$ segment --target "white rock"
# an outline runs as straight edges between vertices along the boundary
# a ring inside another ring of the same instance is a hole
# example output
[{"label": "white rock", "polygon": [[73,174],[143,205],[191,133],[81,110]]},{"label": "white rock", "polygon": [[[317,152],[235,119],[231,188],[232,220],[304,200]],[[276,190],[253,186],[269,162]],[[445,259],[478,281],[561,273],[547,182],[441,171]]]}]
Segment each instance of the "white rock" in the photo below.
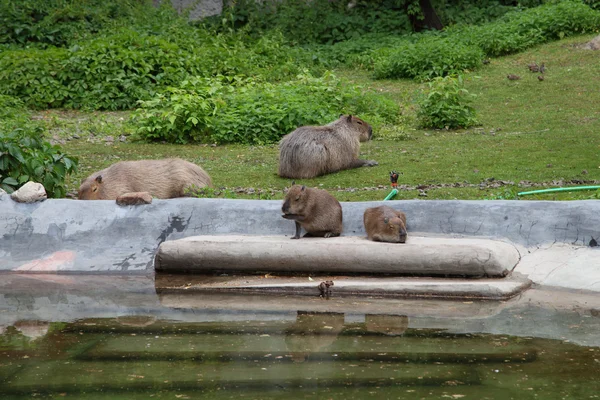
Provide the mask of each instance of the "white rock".
[{"label": "white rock", "polygon": [[31,203],[46,200],[47,196],[44,186],[42,184],[30,181],[28,182],[18,190],[12,193],[11,197],[14,201],[24,203]]}]

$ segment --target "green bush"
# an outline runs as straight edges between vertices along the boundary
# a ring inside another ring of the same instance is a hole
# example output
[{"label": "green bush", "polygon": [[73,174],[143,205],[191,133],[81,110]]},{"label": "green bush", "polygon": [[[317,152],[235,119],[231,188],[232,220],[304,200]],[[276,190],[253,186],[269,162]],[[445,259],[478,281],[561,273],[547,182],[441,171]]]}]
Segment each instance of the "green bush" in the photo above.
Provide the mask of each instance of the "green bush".
[{"label": "green bush", "polygon": [[143,35],[128,29],[113,34],[77,44],[68,49],[57,48],[41,49],[20,49],[0,53],[0,93],[21,98],[27,105],[37,108],[58,108],[120,110],[133,108],[138,101],[152,98],[160,89],[178,84],[189,76],[212,77],[220,74],[231,75],[261,76],[268,80],[278,80],[297,74],[301,69],[303,59],[309,65],[312,61],[298,49],[293,49],[283,44],[283,37],[275,35],[266,35],[258,40],[247,43],[233,35],[210,37],[207,32],[192,30],[187,37],[177,30],[170,36],[160,36]]},{"label": "green bush", "polygon": [[77,159],[68,157],[62,153],[58,146],[54,146],[43,140],[43,129],[38,125],[30,120],[28,112],[24,109],[21,101],[17,99],[0,95],[0,188],[10,193],[29,181],[41,183],[45,188],[49,197],[64,197],[66,191],[64,181],[67,174],[75,173],[77,166]]},{"label": "green bush", "polygon": [[10,43],[19,45],[58,46],[66,46],[72,42],[115,26],[129,26],[134,19],[140,19],[144,16],[157,14],[161,11],[152,8],[149,0],[122,1],[118,0],[79,0],[75,1],[57,0],[0,0],[0,43]]},{"label": "green bush", "polygon": [[409,20],[402,6],[398,7],[395,0],[358,1],[354,3],[354,7],[348,7],[348,2],[324,0],[313,0],[308,2],[303,0],[285,0],[273,2],[259,2],[252,0],[238,0],[231,3],[224,11],[223,16],[216,16],[208,19],[203,23],[212,28],[221,31],[237,30],[242,29],[252,36],[258,37],[269,31],[276,30],[282,32],[291,43],[311,43],[330,44],[359,37],[367,33],[375,32],[391,34],[408,33],[412,30]]},{"label": "green bush", "polygon": [[561,39],[570,35],[587,33],[597,31],[600,27],[600,12],[596,11],[579,1],[567,0],[556,3],[551,3],[519,12],[508,13],[497,21],[483,26],[461,26],[448,29],[447,34],[453,40],[459,41],[480,47],[488,56],[498,56],[518,52],[544,42]]},{"label": "green bush", "polygon": [[223,76],[219,79],[198,79],[187,81],[179,88],[172,88],[150,100],[140,102],[140,108],[134,113],[134,122],[138,127],[138,135],[145,140],[161,140],[178,143],[185,143],[191,141],[229,143],[233,142],[262,144],[275,142],[298,126],[327,123],[337,118],[340,113],[358,114],[370,121],[370,117],[380,123],[397,121],[399,108],[393,101],[359,87],[344,84],[331,73],[321,78],[315,78],[309,75],[300,75],[296,80],[277,84],[242,78],[230,78],[225,82]]},{"label": "green bush", "polygon": [[419,108],[417,114],[421,126],[425,128],[445,129],[466,128],[477,124],[474,108],[469,105],[469,97],[474,97],[464,87],[462,75],[454,76],[437,77],[428,83],[429,91],[418,103]]},{"label": "green bush", "polygon": [[395,49],[387,56],[375,61],[374,70],[376,79],[391,78],[408,78],[429,79],[480,67],[484,54],[478,47],[466,45],[461,43],[433,36],[412,44],[406,44]]}]

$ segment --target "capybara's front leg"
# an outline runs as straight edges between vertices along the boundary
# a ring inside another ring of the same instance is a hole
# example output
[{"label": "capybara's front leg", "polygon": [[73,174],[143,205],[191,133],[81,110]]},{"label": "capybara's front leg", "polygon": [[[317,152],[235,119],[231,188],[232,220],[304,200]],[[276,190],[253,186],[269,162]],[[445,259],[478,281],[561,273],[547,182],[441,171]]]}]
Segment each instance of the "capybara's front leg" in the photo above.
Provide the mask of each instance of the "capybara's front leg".
[{"label": "capybara's front leg", "polygon": [[296,230],[295,234],[296,235],[290,238],[292,239],[298,239],[300,238],[301,228],[301,224],[299,222],[295,221]]}]

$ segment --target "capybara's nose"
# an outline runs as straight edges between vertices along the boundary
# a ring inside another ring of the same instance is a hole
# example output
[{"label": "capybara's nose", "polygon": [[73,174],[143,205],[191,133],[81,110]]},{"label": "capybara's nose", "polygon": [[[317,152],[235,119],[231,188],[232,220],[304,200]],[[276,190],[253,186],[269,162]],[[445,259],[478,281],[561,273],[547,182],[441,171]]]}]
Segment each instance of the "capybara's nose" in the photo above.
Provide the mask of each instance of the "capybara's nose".
[{"label": "capybara's nose", "polygon": [[407,234],[405,230],[401,230],[399,233],[399,239],[400,243],[404,243],[406,242]]},{"label": "capybara's nose", "polygon": [[368,134],[369,141],[372,137],[372,132],[373,134],[372,129],[372,127],[370,127],[369,130],[369,136]]},{"label": "capybara's nose", "polygon": [[282,212],[287,213],[289,210],[289,201],[288,201],[284,202],[284,203],[282,207]]}]

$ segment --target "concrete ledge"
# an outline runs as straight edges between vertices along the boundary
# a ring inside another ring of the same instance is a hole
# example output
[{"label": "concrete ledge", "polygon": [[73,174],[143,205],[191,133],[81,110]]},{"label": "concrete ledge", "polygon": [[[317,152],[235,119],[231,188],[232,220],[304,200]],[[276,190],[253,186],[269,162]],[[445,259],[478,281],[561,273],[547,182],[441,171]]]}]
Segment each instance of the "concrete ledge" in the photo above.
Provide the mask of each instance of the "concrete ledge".
[{"label": "concrete ledge", "polygon": [[397,244],[374,242],[361,237],[309,238],[294,240],[281,236],[205,235],[164,242],[159,247],[155,260],[155,270],[160,271],[202,272],[227,271],[264,271],[290,273],[307,272],[318,273],[374,274],[437,276],[504,277],[513,269],[520,259],[519,253],[513,245],[498,241],[482,239],[464,239],[409,237],[406,244]]},{"label": "concrete ledge", "polygon": [[[381,278],[366,276],[321,276],[313,278],[299,277],[271,276],[242,275],[232,276],[196,275],[192,276],[186,275],[158,274],[155,279],[156,290],[158,294],[210,294],[223,293],[282,294],[333,298],[362,297],[381,297],[404,298],[506,300],[514,297],[530,287],[532,282],[519,274],[503,279],[476,279],[418,278],[387,277]],[[323,294],[318,287],[321,281],[331,281],[335,284],[330,287],[327,293]]]}]

